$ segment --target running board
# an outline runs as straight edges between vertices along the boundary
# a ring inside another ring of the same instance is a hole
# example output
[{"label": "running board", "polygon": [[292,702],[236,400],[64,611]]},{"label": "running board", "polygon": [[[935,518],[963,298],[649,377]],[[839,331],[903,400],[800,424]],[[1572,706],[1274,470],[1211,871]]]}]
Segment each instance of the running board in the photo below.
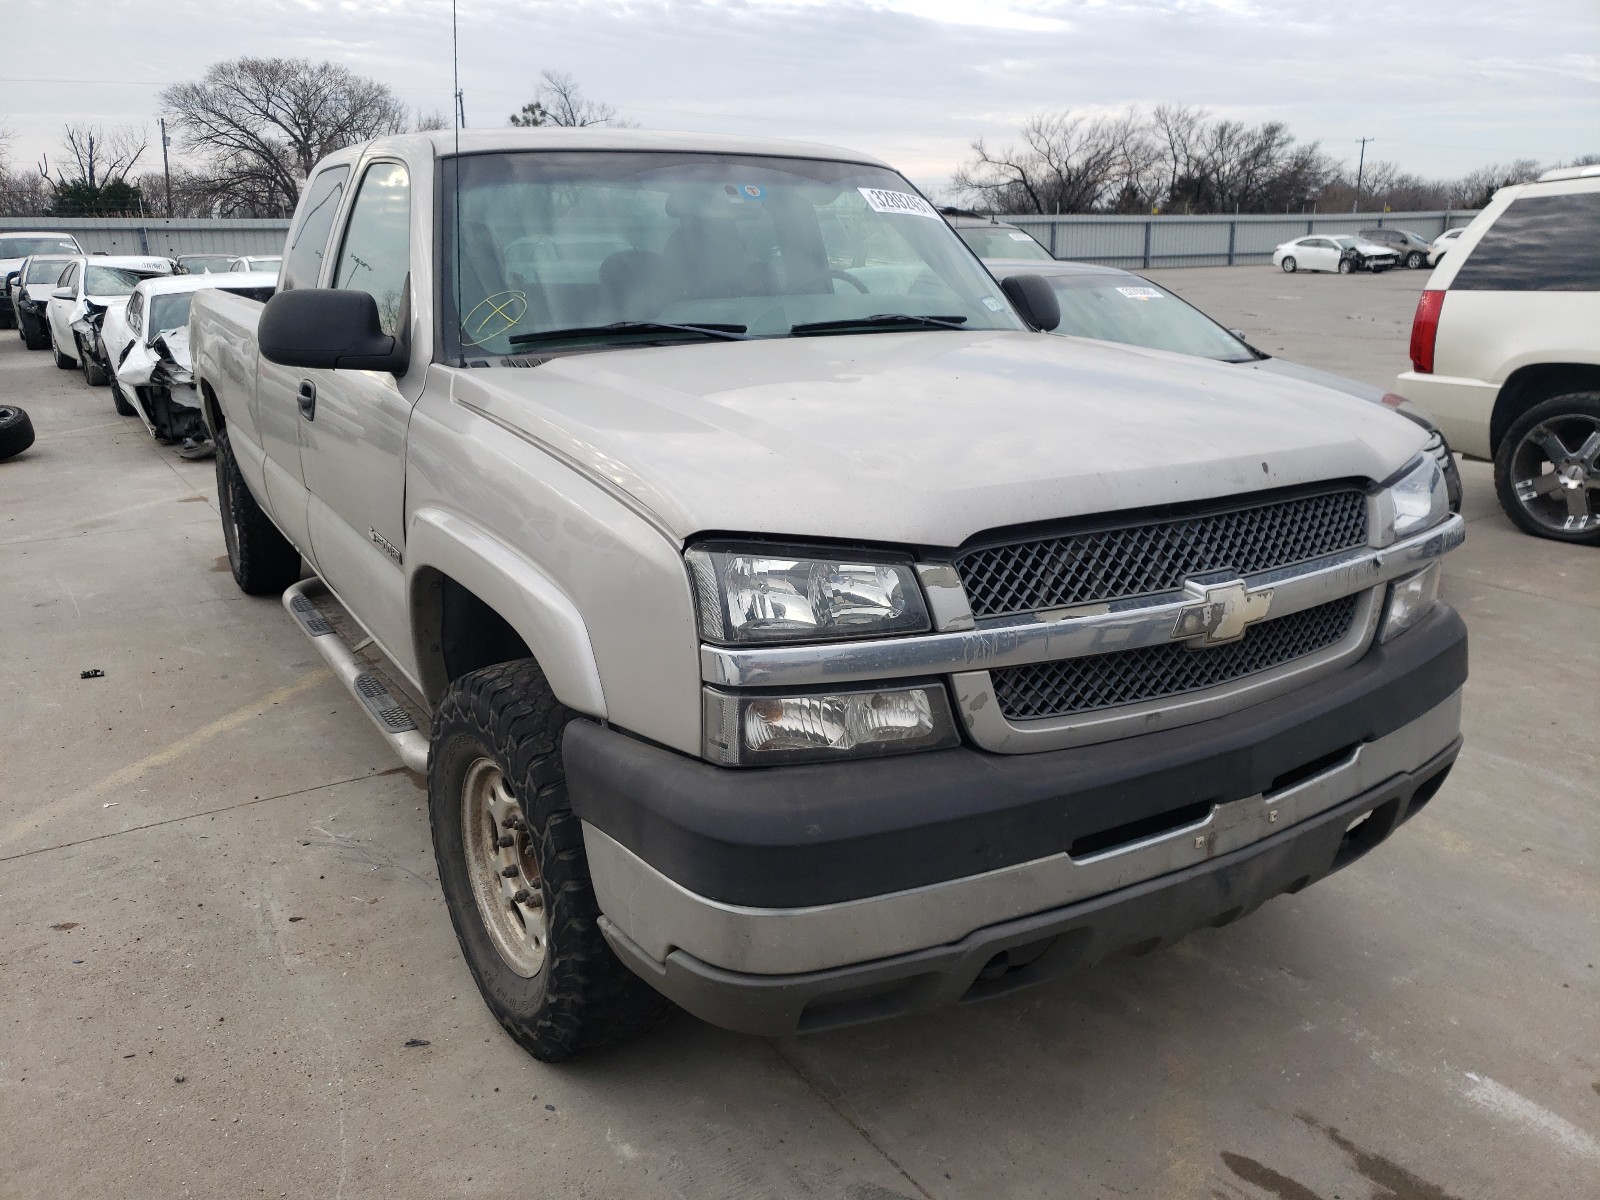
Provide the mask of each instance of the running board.
[{"label": "running board", "polygon": [[429,739],[417,726],[410,714],[379,677],[367,669],[338,635],[331,623],[310,597],[314,594],[327,594],[327,589],[320,579],[313,577],[301,581],[285,591],[282,600],[284,606],[338,677],[350,691],[407,768],[420,774],[427,774]]}]

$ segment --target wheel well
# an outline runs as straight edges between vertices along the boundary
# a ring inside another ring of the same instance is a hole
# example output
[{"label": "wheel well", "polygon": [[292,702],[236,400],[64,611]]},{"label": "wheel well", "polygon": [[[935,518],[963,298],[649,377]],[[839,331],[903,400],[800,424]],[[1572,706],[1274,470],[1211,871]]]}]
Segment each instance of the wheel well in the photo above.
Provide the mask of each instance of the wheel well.
[{"label": "wheel well", "polygon": [[1600,390],[1600,364],[1540,364],[1519,369],[1510,375],[1499,391],[1490,421],[1490,454],[1497,453],[1500,442],[1510,428],[1523,413],[1544,400],[1567,393]]},{"label": "wheel well", "polygon": [[202,412],[207,425],[213,433],[225,428],[225,422],[214,391],[208,382],[202,380],[199,385],[202,399]]},{"label": "wheel well", "polygon": [[418,580],[414,589],[414,609],[419,622],[418,649],[428,652],[422,656],[424,682],[430,694],[443,690],[444,686],[469,672],[500,663],[533,657],[527,645],[507,620],[463,585],[441,572],[432,572],[432,580]]}]

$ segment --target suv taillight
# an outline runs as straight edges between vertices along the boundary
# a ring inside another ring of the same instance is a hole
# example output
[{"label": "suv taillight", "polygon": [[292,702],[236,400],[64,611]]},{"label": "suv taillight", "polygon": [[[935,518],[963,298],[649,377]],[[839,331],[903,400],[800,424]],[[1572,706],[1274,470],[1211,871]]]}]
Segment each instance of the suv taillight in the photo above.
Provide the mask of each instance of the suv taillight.
[{"label": "suv taillight", "polygon": [[1424,290],[1421,294],[1415,313],[1411,334],[1409,354],[1415,373],[1433,373],[1434,365],[1435,345],[1440,315],[1445,294],[1444,290]]}]

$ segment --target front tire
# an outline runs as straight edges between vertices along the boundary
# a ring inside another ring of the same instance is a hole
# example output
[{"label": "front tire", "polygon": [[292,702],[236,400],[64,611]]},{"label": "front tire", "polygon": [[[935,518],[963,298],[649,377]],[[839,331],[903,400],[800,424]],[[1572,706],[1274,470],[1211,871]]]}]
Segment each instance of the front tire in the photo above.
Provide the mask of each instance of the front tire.
[{"label": "front tire", "polygon": [[231,571],[239,588],[248,595],[278,595],[298,580],[302,571],[300,553],[272,523],[251,494],[233,455],[225,429],[218,429],[215,440],[216,449],[215,462],[223,530]]},{"label": "front tire", "polygon": [[1515,421],[1500,443],[1494,465],[1496,493],[1506,514],[1522,531],[1552,540],[1588,546],[1600,546],[1600,391],[1557,396],[1533,407]]},{"label": "front tire", "polygon": [[115,410],[120,416],[138,416],[138,412],[128,400],[117,379],[112,375],[108,379]]},{"label": "front tire", "polygon": [[31,318],[26,314],[19,316],[19,329],[25,348],[30,351],[44,350],[50,347],[50,338],[43,321],[38,318]]},{"label": "front tire", "polygon": [[52,330],[50,345],[54,363],[57,368],[63,370],[73,370],[77,365],[76,360],[62,353],[55,341]]},{"label": "front tire", "polygon": [[86,347],[80,337],[76,343],[79,361],[86,384],[92,387],[104,386],[107,381],[107,374],[96,359],[90,348]]},{"label": "front tire", "polygon": [[1419,251],[1412,251],[1407,257],[1405,266],[1409,269],[1420,269],[1426,264],[1426,258],[1423,252]]},{"label": "front tire", "polygon": [[1296,259],[1292,256],[1287,256],[1282,260],[1281,267],[1285,273],[1294,273],[1297,269],[1297,264]]},{"label": "front tire", "polygon": [[1347,275],[1353,272],[1355,268],[1353,262],[1348,258],[1341,258],[1337,269],[1339,274],[1343,275]]},{"label": "front tire", "polygon": [[439,703],[433,723],[428,782],[430,818],[441,887],[465,959],[487,1006],[513,1039],[540,1061],[556,1062],[644,1032],[667,1010],[667,1002],[617,959],[598,927],[600,912],[589,873],[579,818],[570,809],[560,749],[561,735],[572,714],[555,700],[537,663],[528,658],[470,672],[452,683]]}]

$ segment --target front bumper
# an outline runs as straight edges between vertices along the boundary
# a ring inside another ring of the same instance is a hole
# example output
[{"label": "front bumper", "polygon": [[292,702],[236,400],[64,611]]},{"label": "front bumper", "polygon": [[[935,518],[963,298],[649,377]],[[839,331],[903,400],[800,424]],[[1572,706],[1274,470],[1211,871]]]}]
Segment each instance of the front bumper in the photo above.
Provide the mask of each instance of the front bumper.
[{"label": "front bumper", "polygon": [[[569,725],[563,749],[574,810],[581,816],[605,934],[624,961],[676,1002],[716,1024],[769,1035],[866,1019],[1003,991],[1129,947],[1158,946],[1204,924],[1235,918],[1282,891],[1298,889],[1365,852],[1433,795],[1459,748],[1459,693],[1466,674],[1465,629],[1443,605],[1412,630],[1336,674],[1278,700],[1194,725],[1060,751],[1006,757],[965,748],[870,762],[737,771],[713,767],[582,721]],[[1369,812],[1373,816],[1350,841],[1346,828]]]}]

